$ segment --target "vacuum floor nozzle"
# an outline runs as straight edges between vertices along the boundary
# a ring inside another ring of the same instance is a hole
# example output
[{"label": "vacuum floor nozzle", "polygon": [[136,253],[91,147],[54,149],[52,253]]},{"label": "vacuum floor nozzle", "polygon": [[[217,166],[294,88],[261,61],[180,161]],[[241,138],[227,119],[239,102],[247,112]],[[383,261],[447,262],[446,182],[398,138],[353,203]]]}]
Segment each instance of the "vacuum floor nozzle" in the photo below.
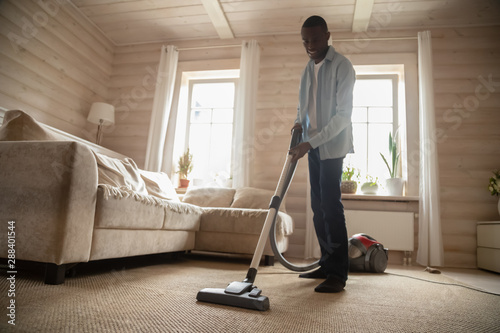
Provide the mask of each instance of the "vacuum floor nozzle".
[{"label": "vacuum floor nozzle", "polygon": [[261,295],[261,290],[255,287],[248,291],[239,294],[229,293],[225,289],[219,288],[206,288],[199,291],[196,298],[199,301],[219,304],[250,309],[254,310],[265,311],[269,309],[269,297]]}]

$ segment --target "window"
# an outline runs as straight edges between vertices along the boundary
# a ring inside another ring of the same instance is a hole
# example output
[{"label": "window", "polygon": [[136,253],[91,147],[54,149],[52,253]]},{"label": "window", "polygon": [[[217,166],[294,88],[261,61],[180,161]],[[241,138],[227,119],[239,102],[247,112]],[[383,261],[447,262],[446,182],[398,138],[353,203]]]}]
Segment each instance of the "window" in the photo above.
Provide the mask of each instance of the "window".
[{"label": "window", "polygon": [[383,180],[389,177],[387,168],[380,154],[381,153],[385,156],[390,164],[390,157],[388,145],[390,132],[393,136],[398,129],[398,76],[393,74],[379,75],[358,75],[354,89],[352,121],[355,153],[347,156],[346,161],[346,166],[353,167],[359,171],[361,183],[365,182],[368,176],[379,179],[383,185]]},{"label": "window", "polygon": [[215,180],[218,177],[229,178],[231,173],[231,157],[236,79],[225,79],[223,80],[191,80],[189,88],[189,99],[186,138],[187,146],[193,155],[193,170],[190,177],[208,182]]},{"label": "window", "polygon": [[[396,84],[393,80],[393,100],[395,105],[393,123],[393,131],[397,129],[399,142],[400,156],[399,174],[405,182],[404,194],[408,196],[419,196],[419,190],[418,180],[419,174],[419,115],[417,56],[413,53],[387,53],[385,54],[352,54],[350,59],[354,66],[358,78],[360,82],[364,79],[374,78],[397,78]],[[364,149],[368,152],[368,148],[363,148],[367,141],[370,142],[367,137],[365,139],[354,137],[354,144],[355,154],[348,154],[344,162],[349,165],[351,157],[353,158]],[[381,176],[371,175],[379,178],[379,184],[384,186],[389,174],[384,163]],[[381,137],[382,154],[388,154],[388,132]],[[373,160],[377,163],[383,163],[377,148],[369,148],[374,150],[369,162]],[[350,165],[360,169],[362,176],[359,181],[364,183],[367,170],[363,163],[360,167],[352,164]],[[366,153],[364,160],[368,160],[368,153]],[[355,93],[357,102],[358,89]],[[378,193],[383,195],[383,188]]]}]

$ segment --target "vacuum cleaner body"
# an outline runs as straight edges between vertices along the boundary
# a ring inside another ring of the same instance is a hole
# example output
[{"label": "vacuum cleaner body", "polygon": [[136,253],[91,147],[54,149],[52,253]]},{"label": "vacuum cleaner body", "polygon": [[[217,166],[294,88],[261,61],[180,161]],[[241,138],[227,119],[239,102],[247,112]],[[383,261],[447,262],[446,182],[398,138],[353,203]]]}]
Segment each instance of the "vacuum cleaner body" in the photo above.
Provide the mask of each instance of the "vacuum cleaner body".
[{"label": "vacuum cleaner body", "polygon": [[388,249],[384,248],[383,245],[368,235],[360,233],[352,236],[349,240],[348,250],[349,252],[349,270],[355,272],[366,272],[383,273],[387,267],[388,255]]}]

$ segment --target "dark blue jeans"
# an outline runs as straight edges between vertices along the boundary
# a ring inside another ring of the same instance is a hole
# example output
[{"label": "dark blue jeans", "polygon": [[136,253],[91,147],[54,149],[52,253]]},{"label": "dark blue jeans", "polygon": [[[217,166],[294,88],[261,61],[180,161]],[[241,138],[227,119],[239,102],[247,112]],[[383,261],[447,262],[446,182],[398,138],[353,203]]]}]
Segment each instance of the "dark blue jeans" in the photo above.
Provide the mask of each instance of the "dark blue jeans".
[{"label": "dark blue jeans", "polygon": [[341,193],[340,186],[343,162],[343,158],[320,160],[319,149],[316,148],[309,151],[308,155],[309,169],[309,173],[311,188],[311,203],[313,214],[313,219],[316,233],[321,250],[321,256],[319,264],[326,274],[334,276],[344,282],[347,280],[349,263],[348,260],[348,240],[343,205],[341,201]]}]

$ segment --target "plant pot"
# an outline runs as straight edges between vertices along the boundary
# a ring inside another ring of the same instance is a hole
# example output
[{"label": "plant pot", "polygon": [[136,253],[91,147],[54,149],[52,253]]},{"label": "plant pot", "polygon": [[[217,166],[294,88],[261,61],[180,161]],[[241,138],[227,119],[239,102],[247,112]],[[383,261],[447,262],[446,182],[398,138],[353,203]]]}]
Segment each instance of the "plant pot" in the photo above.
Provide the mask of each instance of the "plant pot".
[{"label": "plant pot", "polygon": [[376,194],[378,190],[378,184],[369,182],[366,182],[362,184],[361,188],[361,192],[364,194]]},{"label": "plant pot", "polygon": [[500,199],[499,197],[498,206],[498,210],[500,216]]},{"label": "plant pot", "polygon": [[390,196],[401,196],[403,195],[404,181],[402,178],[388,178],[390,179],[386,179],[386,187],[388,192]]},{"label": "plant pot", "polygon": [[352,194],[356,193],[357,189],[357,182],[355,181],[342,181],[341,184],[341,192],[344,193],[348,194]]},{"label": "plant pot", "polygon": [[189,185],[190,180],[186,179],[180,179],[179,182],[179,187],[182,188],[187,188]]}]

